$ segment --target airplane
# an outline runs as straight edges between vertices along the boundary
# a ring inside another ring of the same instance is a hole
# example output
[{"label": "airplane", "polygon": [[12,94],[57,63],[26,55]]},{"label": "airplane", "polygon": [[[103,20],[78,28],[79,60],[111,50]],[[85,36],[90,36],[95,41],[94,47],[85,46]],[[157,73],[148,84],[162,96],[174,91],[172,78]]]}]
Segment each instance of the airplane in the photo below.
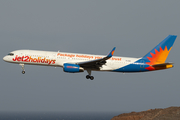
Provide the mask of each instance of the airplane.
[{"label": "airplane", "polygon": [[65,72],[72,73],[76,73],[83,72],[86,70],[88,74],[86,77],[88,79],[93,80],[94,78],[91,74],[92,71],[105,71],[129,73],[130,72],[143,72],[159,70],[171,68],[173,67],[173,63],[167,63],[165,62],[168,55],[171,50],[175,40],[177,36],[175,35],[169,35],[161,42],[148,53],[143,57],[139,58],[122,57],[118,56],[113,56],[116,48],[115,46],[106,56],[102,55],[84,54],[77,53],[57,52],[46,51],[32,50],[16,50],[11,52],[2,59],[6,62],[20,64],[22,68],[22,74],[25,74],[25,70],[24,68],[25,64],[30,65],[38,65],[47,66],[62,67],[64,71]]}]

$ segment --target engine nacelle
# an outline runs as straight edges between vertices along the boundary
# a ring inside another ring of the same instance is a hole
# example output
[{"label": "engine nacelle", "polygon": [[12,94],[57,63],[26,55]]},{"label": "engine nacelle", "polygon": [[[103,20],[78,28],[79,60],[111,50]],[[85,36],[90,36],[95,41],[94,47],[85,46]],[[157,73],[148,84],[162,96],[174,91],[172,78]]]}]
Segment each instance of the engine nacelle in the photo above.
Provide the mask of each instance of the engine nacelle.
[{"label": "engine nacelle", "polygon": [[75,73],[80,72],[84,72],[84,69],[78,65],[74,64],[66,63],[63,65],[63,68],[64,72]]}]

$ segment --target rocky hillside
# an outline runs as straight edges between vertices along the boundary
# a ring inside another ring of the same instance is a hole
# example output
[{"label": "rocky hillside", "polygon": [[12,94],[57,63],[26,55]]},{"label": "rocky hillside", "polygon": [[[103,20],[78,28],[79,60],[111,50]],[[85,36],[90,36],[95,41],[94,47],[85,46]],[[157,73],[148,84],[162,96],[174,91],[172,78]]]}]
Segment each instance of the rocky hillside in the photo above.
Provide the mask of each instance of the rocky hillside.
[{"label": "rocky hillside", "polygon": [[111,120],[180,120],[180,107],[168,107],[170,108],[160,109],[151,109],[146,111],[138,112],[134,112],[121,114],[112,118]]}]

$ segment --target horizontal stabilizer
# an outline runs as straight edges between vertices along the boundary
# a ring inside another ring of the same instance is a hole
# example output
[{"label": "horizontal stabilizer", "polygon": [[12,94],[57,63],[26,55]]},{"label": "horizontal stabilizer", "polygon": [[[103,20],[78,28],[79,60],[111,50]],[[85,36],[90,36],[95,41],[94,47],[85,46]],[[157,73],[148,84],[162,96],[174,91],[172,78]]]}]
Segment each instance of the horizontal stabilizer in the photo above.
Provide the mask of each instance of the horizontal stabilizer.
[{"label": "horizontal stabilizer", "polygon": [[173,67],[173,63],[162,63],[164,64],[159,64],[153,65],[151,66],[155,68],[155,70],[165,69],[172,68]]}]

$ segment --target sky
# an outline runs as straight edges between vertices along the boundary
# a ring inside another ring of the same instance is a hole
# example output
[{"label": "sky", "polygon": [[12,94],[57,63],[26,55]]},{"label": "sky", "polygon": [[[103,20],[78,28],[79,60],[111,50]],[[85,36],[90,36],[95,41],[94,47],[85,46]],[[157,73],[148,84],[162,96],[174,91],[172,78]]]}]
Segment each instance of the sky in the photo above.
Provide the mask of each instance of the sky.
[{"label": "sky", "polygon": [[[0,54],[1,58],[0,63],[0,97],[0,111],[15,112],[45,111],[50,112],[122,112],[141,111],[158,108],[164,108],[172,106],[180,106],[180,84],[179,75],[180,61],[179,50],[180,42],[179,38],[180,26],[180,0],[153,0],[149,1],[139,0],[91,0],[87,1],[83,0],[50,0],[33,0],[29,1],[21,0],[0,0]],[[21,74],[21,65],[3,62],[3,57],[10,52],[16,50],[25,49],[68,52],[105,55],[114,47],[116,47],[115,56],[134,57],[138,58],[143,56],[170,34],[177,35],[176,41],[167,59],[167,62],[174,62],[174,67],[170,69],[158,71],[141,73],[125,73],[127,74],[112,72],[92,72],[92,75],[96,78],[92,81],[86,79],[87,72],[72,74],[63,72],[63,69],[59,67],[32,66],[28,65],[25,66],[26,74]]]}]

